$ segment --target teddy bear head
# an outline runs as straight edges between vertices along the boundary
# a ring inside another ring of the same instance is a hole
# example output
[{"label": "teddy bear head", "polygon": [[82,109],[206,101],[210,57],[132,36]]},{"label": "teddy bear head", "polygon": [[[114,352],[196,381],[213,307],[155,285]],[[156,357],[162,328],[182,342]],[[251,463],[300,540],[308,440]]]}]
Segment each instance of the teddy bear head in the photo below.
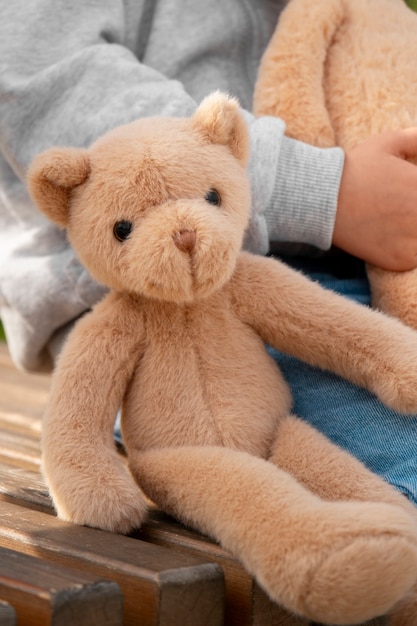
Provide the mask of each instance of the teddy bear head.
[{"label": "teddy bear head", "polygon": [[114,289],[170,302],[185,303],[207,296],[225,284],[233,272],[249,216],[250,194],[246,173],[249,145],[247,128],[236,100],[216,92],[205,99],[190,118],[145,118],[117,128],[104,135],[88,149],[52,148],[36,157],[28,171],[28,185],[36,204],[49,218],[67,230],[69,239],[81,262],[100,283]]}]

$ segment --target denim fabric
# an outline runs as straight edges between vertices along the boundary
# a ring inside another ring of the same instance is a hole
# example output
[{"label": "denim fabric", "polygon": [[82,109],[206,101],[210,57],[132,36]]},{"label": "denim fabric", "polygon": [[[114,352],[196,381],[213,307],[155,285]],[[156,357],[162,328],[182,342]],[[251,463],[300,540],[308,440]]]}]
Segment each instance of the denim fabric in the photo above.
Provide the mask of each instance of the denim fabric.
[{"label": "denim fabric", "polygon": [[[403,416],[385,407],[372,394],[349,383],[334,375],[309,366],[293,358],[268,348],[282,370],[292,390],[294,401],[294,413],[314,426],[335,443],[348,450],[372,470],[384,478],[417,504],[417,416]],[[310,260],[284,259],[289,264],[296,267],[324,286],[361,303],[369,306],[370,294],[363,264],[348,258],[339,263],[331,257],[321,260]]]}]

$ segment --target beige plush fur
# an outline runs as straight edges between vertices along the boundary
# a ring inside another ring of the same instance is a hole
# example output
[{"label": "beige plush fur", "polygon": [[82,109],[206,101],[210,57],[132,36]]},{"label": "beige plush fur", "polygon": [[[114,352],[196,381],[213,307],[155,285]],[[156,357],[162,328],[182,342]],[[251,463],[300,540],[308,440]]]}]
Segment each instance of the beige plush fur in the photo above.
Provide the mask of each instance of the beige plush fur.
[{"label": "beige plush fur", "polygon": [[[260,115],[277,115],[286,121],[288,135],[314,145],[325,147],[338,145],[348,150],[374,133],[417,125],[417,15],[401,0],[291,0],[281,15],[275,32],[262,60],[254,98],[254,112]],[[367,268],[372,292],[373,305],[417,328],[417,270],[401,273],[389,272],[368,264]]]},{"label": "beige plush fur", "polygon": [[[79,321],[63,350],[53,380],[50,402],[43,424],[43,470],[60,518],[124,533],[144,522],[147,495],[166,511],[213,537],[240,559],[273,599],[300,615],[329,624],[358,623],[391,610],[398,602],[416,617],[414,604],[407,599],[417,579],[417,520],[414,508],[404,497],[291,413],[291,395],[282,375],[264,348],[265,342],[367,387],[388,405],[404,412],[417,410],[417,334],[396,320],[337,297],[275,260],[240,252],[251,201],[245,169],[249,151],[247,130],[236,102],[219,93],[206,98],[191,119],[144,119],[110,132],[87,150],[56,148],[36,157],[27,177],[34,200],[48,216],[66,229],[71,242],[93,275],[112,289],[108,296]],[[130,473],[117,455],[111,436],[118,406],[123,406],[122,426]],[[115,223],[131,222],[132,230],[122,242],[114,234]]]}]

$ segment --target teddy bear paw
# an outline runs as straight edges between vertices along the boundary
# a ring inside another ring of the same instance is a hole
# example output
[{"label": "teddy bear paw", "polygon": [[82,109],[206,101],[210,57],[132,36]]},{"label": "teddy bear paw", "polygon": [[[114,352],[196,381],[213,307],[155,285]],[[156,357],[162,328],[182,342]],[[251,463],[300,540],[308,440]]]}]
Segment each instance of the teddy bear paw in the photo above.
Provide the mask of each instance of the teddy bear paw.
[{"label": "teddy bear paw", "polygon": [[63,502],[58,498],[53,498],[59,519],[76,524],[88,526],[122,534],[126,534],[142,525],[147,513],[147,505],[141,492],[136,487],[126,492],[112,492],[110,488],[82,494],[78,493],[77,499],[71,503],[67,501]]},{"label": "teddy bear paw", "polygon": [[374,391],[383,403],[399,413],[411,415],[417,413],[417,376],[413,376],[413,368],[409,368],[407,372],[404,371],[402,376],[390,377],[386,375],[384,380],[381,380],[378,385],[374,380]]}]

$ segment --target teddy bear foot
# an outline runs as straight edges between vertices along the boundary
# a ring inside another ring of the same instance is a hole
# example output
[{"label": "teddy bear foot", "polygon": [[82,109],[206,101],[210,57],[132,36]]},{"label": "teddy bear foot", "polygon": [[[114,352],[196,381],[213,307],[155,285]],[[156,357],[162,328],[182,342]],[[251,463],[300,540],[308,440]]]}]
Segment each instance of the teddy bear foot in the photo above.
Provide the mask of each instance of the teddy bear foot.
[{"label": "teddy bear foot", "polygon": [[[370,619],[387,614],[411,593],[417,578],[417,538],[414,520],[397,507],[380,503],[325,503],[328,512],[322,511],[327,519],[324,526],[317,517],[316,546],[312,535],[304,546],[310,550],[304,554],[298,549],[284,556],[280,550],[280,560],[273,566],[269,555],[269,565],[258,572],[258,580],[274,601],[285,604],[295,612],[316,622],[333,625],[360,624]],[[390,622],[390,626],[415,626],[416,622],[403,622],[398,620]],[[284,584],[281,571],[286,572],[288,578]],[[408,603],[401,612],[411,610]]]},{"label": "teddy bear foot", "polygon": [[[351,543],[344,548],[336,551],[323,561],[313,573],[305,588],[302,600],[304,614],[321,623],[334,625],[361,624],[367,620],[384,614],[407,592],[416,576],[417,566],[417,550],[403,537],[364,537]],[[406,626],[404,622],[390,621],[390,626],[399,625]]]}]

